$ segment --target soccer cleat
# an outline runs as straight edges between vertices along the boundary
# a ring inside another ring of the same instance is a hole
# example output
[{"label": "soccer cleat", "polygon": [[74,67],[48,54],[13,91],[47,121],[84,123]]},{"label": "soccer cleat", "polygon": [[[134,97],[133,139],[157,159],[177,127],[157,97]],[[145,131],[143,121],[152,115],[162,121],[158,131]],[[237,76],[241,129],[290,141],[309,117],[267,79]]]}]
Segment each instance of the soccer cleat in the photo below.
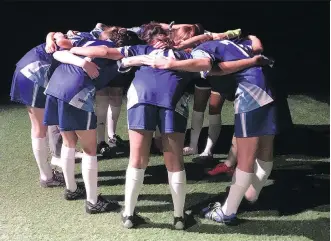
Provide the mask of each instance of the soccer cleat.
[{"label": "soccer cleat", "polygon": [[197,148],[188,147],[184,147],[183,150],[183,155],[186,156],[190,155],[194,155],[198,154],[198,152]]},{"label": "soccer cleat", "polygon": [[85,186],[82,184],[77,184],[77,187],[75,191],[73,192],[67,189],[65,189],[64,196],[65,199],[68,200],[75,200],[82,199],[86,198],[86,193]]},{"label": "soccer cleat", "polygon": [[127,143],[122,139],[121,138],[121,137],[115,134],[115,135],[112,136],[114,137],[109,137],[109,140],[108,138],[110,148],[117,147],[123,147],[127,146]]},{"label": "soccer cleat", "polygon": [[177,230],[181,230],[185,229],[185,217],[174,217],[174,228]]},{"label": "soccer cleat", "polygon": [[61,173],[55,170],[53,170],[53,177],[51,179],[44,181],[46,180],[40,180],[40,183],[41,187],[47,188],[54,187],[60,187],[65,185],[65,183],[63,173]]},{"label": "soccer cleat", "polygon": [[96,204],[93,204],[86,200],[85,203],[85,208],[86,212],[90,214],[94,214],[106,212],[114,211],[119,209],[120,207],[119,203],[116,201],[111,200],[107,200],[103,197],[100,195],[99,194],[98,199]]},{"label": "soccer cleat", "polygon": [[203,216],[207,219],[214,221],[218,223],[223,223],[227,225],[236,225],[238,220],[237,219],[236,214],[232,214],[228,216],[224,214],[221,208],[221,204],[218,202],[217,202],[213,204],[209,204],[207,208],[203,209]]},{"label": "soccer cleat", "polygon": [[207,170],[207,175],[211,176],[215,176],[221,174],[227,174],[232,175],[235,169],[234,167],[229,167],[224,164],[226,163],[220,163],[217,165],[212,169],[208,171]]},{"label": "soccer cleat", "polygon": [[102,154],[100,153],[104,152],[105,149],[109,148],[109,145],[104,141],[103,141],[98,144],[97,145],[97,154]]},{"label": "soccer cleat", "polygon": [[124,216],[123,212],[120,213],[123,226],[124,227],[129,229],[134,227],[140,224],[146,223],[144,219],[140,216],[135,213],[133,215],[129,216]]}]

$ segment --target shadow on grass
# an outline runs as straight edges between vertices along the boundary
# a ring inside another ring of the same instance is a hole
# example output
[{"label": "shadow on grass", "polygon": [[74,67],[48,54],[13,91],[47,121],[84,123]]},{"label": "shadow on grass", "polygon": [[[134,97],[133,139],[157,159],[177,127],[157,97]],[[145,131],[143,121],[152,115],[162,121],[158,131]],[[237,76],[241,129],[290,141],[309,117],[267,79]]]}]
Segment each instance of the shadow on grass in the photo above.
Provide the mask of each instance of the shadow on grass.
[{"label": "shadow on grass", "polygon": [[[330,239],[329,220],[328,218],[320,218],[313,220],[288,220],[290,221],[282,220],[246,220],[240,219],[241,222],[239,226],[228,226],[216,223],[212,224],[201,223],[196,217],[194,221],[190,221],[190,226],[184,231],[186,232],[212,234],[232,234],[236,235],[240,234],[247,235],[261,235],[272,236],[276,235],[283,236],[303,236],[311,240],[326,241]],[[147,221],[147,223],[139,226],[138,229],[150,228],[173,229],[172,224],[162,223],[153,223]]]},{"label": "shadow on grass", "polygon": [[[263,211],[257,213],[258,216],[284,216],[297,214],[310,209],[322,212],[329,212],[330,183],[329,176],[329,163],[317,162],[292,162],[285,166],[280,166],[273,171],[270,178],[275,181],[273,185],[268,186],[263,189],[260,195],[258,202],[253,205],[249,205],[245,202],[242,202],[239,212]],[[186,197],[186,209],[191,211],[194,214],[199,214],[200,210],[205,207],[211,202],[224,202],[228,193],[223,192],[218,194],[210,194],[206,189],[205,192],[188,193]],[[160,202],[160,204],[144,205],[140,204],[137,208],[137,212],[163,212],[172,210],[172,199],[170,194],[146,194],[138,196],[141,202],[148,201]],[[153,183],[158,183],[159,179],[155,180],[155,176],[158,178],[163,175],[162,172],[145,177],[145,184],[150,184],[151,179],[154,179]],[[119,201],[124,201],[124,195],[110,195],[109,198]],[[99,181],[99,185],[109,185],[110,181],[114,186],[113,180],[101,181]],[[123,171],[117,171],[110,173],[117,175],[124,175]],[[110,172],[101,172],[99,176],[104,176]],[[121,178],[121,184],[124,184],[125,180]],[[165,192],[169,192],[168,188]]]},{"label": "shadow on grass", "polygon": [[[330,158],[330,125],[293,125],[293,127],[288,129],[275,137],[275,155],[296,155],[305,156],[304,159],[308,159],[313,156],[313,157]],[[227,154],[230,148],[231,144],[232,137],[234,132],[234,125],[223,125],[221,131],[220,137],[217,142],[214,148],[214,154]],[[205,146],[208,134],[208,127],[204,127],[201,132],[198,145],[199,153],[201,153]],[[190,130],[187,130],[186,137],[186,143],[188,143],[190,136]]]}]

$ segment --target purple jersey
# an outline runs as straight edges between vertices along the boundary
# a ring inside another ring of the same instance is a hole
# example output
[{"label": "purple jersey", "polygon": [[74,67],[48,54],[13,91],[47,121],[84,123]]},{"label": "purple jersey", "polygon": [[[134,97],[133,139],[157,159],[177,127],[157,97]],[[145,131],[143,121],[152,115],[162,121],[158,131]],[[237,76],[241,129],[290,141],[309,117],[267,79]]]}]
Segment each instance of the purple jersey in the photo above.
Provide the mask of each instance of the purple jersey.
[{"label": "purple jersey", "polygon": [[[149,66],[142,66],[135,72],[135,76],[131,85],[128,91],[128,109],[137,104],[149,104],[172,109],[176,109],[177,104],[183,95],[186,87],[192,76],[192,73],[171,70],[159,69],[155,69]],[[172,57],[181,60],[193,58],[191,55],[183,51],[175,51],[171,49],[155,49],[154,47],[146,45],[136,45],[134,46],[126,46],[118,49],[123,56],[127,57],[139,55],[161,56]]]},{"label": "purple jersey", "polygon": [[28,52],[17,62],[16,66],[23,75],[28,79],[40,86],[45,88],[46,87],[53,72],[59,63],[54,59],[52,54],[47,53],[45,50],[46,43],[42,43],[44,44],[39,45],[32,49]]},{"label": "purple jersey", "polygon": [[[117,70],[118,68],[116,61],[102,58],[95,58],[91,61],[99,66],[99,77],[93,80],[88,76],[82,68],[71,64],[60,64],[54,72],[46,89],[45,93],[64,101],[80,109],[90,112],[94,112],[94,103],[95,91],[103,88],[115,77],[120,74]],[[109,47],[115,47],[114,43],[100,40],[84,40],[86,41],[81,41],[79,46],[96,46],[105,45]],[[84,55],[79,57],[84,58]]]},{"label": "purple jersey", "polygon": [[[272,102],[273,100],[271,92],[267,85],[267,82],[263,74],[261,67],[251,67],[238,72],[232,74],[237,84],[236,97],[234,105],[235,107],[235,113],[241,113],[251,111]],[[250,55],[242,48],[236,44],[231,41],[227,40],[217,40],[206,42],[200,45],[192,51],[192,55],[209,56],[213,61],[218,62],[231,61],[250,58]]]}]

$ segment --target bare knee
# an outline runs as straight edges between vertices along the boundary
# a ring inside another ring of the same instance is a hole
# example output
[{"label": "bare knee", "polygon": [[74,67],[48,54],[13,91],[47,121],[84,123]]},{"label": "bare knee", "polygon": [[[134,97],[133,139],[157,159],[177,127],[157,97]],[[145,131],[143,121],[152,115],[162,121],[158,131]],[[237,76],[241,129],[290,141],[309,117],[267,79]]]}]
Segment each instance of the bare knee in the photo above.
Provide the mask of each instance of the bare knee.
[{"label": "bare knee", "polygon": [[139,169],[146,169],[147,166],[149,161],[149,155],[152,137],[154,132],[150,131],[140,130],[129,130],[130,151],[130,155],[129,166]]},{"label": "bare knee", "polygon": [[219,93],[215,92],[211,92],[209,106],[209,114],[212,115],[220,114],[225,100]]},{"label": "bare knee", "polygon": [[178,172],[184,170],[184,162],[183,155],[184,141],[185,135],[181,133],[171,133],[173,134],[168,134],[162,135],[162,142],[164,149],[163,151],[164,155],[164,159],[167,170],[171,172]]},{"label": "bare knee", "polygon": [[78,138],[77,138],[76,134],[72,131],[63,131],[65,132],[61,132],[62,139],[63,141],[63,145],[69,148],[75,148],[77,143]]}]

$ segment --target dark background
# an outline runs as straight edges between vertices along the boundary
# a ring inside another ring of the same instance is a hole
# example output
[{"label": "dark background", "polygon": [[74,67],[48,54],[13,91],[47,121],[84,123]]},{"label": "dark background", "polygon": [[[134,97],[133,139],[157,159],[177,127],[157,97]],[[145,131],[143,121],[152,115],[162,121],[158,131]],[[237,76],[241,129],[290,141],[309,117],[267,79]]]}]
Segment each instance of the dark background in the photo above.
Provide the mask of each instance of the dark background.
[{"label": "dark background", "polygon": [[265,54],[273,57],[276,61],[273,74],[280,88],[290,94],[305,94],[329,103],[330,87],[330,60],[329,52],[330,34],[329,2],[205,2],[178,2],[174,1],[162,2],[130,2],[126,1],[118,2],[58,2],[6,2],[4,7],[5,19],[4,23],[6,32],[2,36],[7,43],[3,45],[6,51],[5,66],[5,78],[2,80],[3,84],[0,90],[0,102],[8,102],[11,79],[16,63],[27,51],[43,42],[47,33],[51,31],[60,31],[65,32],[69,29],[84,31],[90,31],[98,21],[111,25],[118,25],[126,27],[138,26],[152,20],[163,22],[177,21],[175,23],[201,23],[207,30],[221,32],[231,29],[241,28],[244,34],[253,34],[259,37],[264,44]]}]

